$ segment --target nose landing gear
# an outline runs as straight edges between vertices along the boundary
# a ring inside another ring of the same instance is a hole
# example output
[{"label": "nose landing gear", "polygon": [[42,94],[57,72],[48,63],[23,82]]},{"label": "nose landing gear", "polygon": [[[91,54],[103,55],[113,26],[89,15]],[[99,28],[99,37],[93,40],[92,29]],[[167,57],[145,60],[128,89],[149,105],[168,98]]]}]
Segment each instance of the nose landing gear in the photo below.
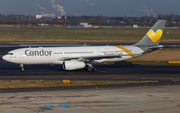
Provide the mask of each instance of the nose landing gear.
[{"label": "nose landing gear", "polygon": [[24,66],[25,65],[21,64],[20,63],[21,71],[24,71]]}]

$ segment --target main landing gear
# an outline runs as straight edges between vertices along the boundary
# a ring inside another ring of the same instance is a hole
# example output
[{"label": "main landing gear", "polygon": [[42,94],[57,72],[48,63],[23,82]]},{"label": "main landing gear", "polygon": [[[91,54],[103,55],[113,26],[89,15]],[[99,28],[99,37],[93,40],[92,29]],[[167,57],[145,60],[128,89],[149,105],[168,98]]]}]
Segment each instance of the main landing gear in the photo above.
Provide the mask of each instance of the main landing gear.
[{"label": "main landing gear", "polygon": [[21,64],[20,63],[21,71],[24,71],[24,66],[25,65]]},{"label": "main landing gear", "polygon": [[93,64],[87,64],[86,69],[86,70],[90,72],[91,71],[97,71],[97,69],[96,68],[91,65]]}]

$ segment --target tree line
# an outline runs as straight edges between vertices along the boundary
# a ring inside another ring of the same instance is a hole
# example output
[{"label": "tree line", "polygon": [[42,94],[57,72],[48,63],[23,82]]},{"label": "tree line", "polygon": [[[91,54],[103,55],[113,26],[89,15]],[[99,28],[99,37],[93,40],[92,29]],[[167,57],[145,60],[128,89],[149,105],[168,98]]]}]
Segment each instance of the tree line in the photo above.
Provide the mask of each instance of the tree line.
[{"label": "tree line", "polygon": [[46,18],[36,19],[36,17],[35,16],[27,15],[13,15],[15,14],[8,15],[4,15],[0,14],[0,24],[17,25],[37,25],[41,23],[45,23],[51,25],[65,25],[63,26],[77,25],[79,21],[80,22],[88,22],[93,25],[96,26],[109,26],[107,25],[116,26],[128,26],[133,24],[137,24],[139,26],[151,26],[159,19],[166,19],[167,21],[166,27],[180,27],[180,15],[171,14],[169,15],[164,15],[160,14],[156,17],[149,17],[145,16],[141,17],[115,17],[97,16],[86,16],[88,15],[80,16],[66,16],[68,17],[63,16],[60,18],[54,17],[56,18]]}]

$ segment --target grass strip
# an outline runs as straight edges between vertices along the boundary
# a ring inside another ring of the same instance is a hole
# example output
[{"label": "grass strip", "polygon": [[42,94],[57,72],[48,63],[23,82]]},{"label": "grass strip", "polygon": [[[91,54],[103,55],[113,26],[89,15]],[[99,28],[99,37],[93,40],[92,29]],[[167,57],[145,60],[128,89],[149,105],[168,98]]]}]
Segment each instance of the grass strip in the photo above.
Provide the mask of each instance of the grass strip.
[{"label": "grass strip", "polygon": [[[78,30],[74,29],[62,30],[41,30],[31,29],[33,30],[21,31],[1,31],[0,34],[0,42],[45,42],[85,42],[83,43],[92,42],[105,42],[107,43],[112,42],[121,43],[126,42],[133,43],[137,42],[147,33],[148,29],[122,29],[116,30],[110,29],[106,30],[102,29],[98,30]],[[163,34],[163,36],[161,40],[161,43],[164,42],[168,43],[173,42],[177,43],[180,42],[180,38],[179,37],[180,33],[180,29],[174,29],[172,30],[166,29]]]},{"label": "grass strip", "polygon": [[0,89],[17,88],[32,88],[49,87],[54,87],[71,86],[83,86],[100,85],[107,85],[124,84],[141,83],[151,83],[158,82],[157,80],[155,81],[96,81],[80,80],[72,80],[69,84],[63,83],[63,80],[0,80]]}]

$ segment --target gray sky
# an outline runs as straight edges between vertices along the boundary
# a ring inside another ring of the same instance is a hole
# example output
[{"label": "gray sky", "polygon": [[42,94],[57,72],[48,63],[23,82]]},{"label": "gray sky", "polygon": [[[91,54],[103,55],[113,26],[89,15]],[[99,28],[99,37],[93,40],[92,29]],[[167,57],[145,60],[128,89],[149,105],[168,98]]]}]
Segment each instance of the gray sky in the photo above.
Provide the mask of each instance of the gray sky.
[{"label": "gray sky", "polygon": [[0,0],[0,14],[19,14],[32,15],[45,13],[54,13],[58,16],[65,15],[65,16],[74,15],[80,16],[85,15],[93,16],[97,15],[110,16],[131,16],[136,17],[148,15],[155,16],[159,14],[176,14],[180,15],[180,0]]}]

